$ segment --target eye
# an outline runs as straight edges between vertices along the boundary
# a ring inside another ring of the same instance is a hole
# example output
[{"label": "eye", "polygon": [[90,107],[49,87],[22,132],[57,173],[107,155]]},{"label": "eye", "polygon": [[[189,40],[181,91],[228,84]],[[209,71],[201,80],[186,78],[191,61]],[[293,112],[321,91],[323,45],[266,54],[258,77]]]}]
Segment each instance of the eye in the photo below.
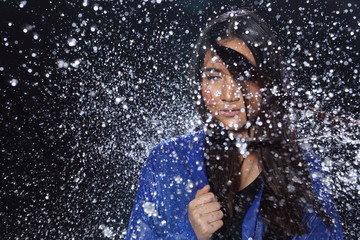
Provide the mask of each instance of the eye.
[{"label": "eye", "polygon": [[217,81],[222,80],[222,77],[220,76],[206,76],[207,80],[212,81]]},{"label": "eye", "polygon": [[204,74],[203,72],[202,77],[209,81],[215,82],[216,81],[221,81],[223,78],[223,74],[219,72],[211,71],[205,73]]}]

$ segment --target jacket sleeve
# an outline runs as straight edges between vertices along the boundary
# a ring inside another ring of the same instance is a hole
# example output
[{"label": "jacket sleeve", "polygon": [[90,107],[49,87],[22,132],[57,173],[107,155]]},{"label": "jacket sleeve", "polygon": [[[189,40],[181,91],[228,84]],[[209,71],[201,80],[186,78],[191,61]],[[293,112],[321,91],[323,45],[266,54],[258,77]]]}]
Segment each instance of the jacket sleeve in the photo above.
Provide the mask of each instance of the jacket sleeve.
[{"label": "jacket sleeve", "polygon": [[143,167],[138,189],[134,203],[127,232],[125,239],[129,240],[132,239],[160,239],[156,232],[156,224],[159,224],[156,218],[158,214],[158,205],[156,201],[155,197],[157,193],[156,187],[155,174],[152,166],[154,157],[154,152],[153,150],[146,162],[145,166]]},{"label": "jacket sleeve", "polygon": [[305,156],[307,160],[314,188],[314,193],[319,198],[319,202],[326,213],[329,217],[333,224],[333,227],[331,228],[326,227],[322,220],[313,212],[306,214],[305,219],[304,219],[310,231],[308,234],[304,235],[302,239],[314,239],[339,240],[343,239],[342,229],[339,217],[337,213],[335,204],[330,194],[330,190],[323,181],[324,173],[321,167],[321,161],[313,152],[309,151],[305,151]]},{"label": "jacket sleeve", "polygon": [[[180,168],[175,162],[178,162],[173,154],[173,146],[168,143],[163,143],[154,148],[150,154],[143,169],[133,207],[127,232],[125,239],[144,239],[148,240],[157,239],[183,239],[189,240],[196,239],[195,235],[187,217],[187,205],[189,201],[183,194],[177,194],[176,190],[184,187],[177,186],[177,182],[173,180],[173,172],[177,174],[184,174],[185,170]],[[175,195],[173,199],[169,196]],[[184,175],[182,175],[185,180],[186,178]],[[190,194],[195,196],[195,193]]]}]

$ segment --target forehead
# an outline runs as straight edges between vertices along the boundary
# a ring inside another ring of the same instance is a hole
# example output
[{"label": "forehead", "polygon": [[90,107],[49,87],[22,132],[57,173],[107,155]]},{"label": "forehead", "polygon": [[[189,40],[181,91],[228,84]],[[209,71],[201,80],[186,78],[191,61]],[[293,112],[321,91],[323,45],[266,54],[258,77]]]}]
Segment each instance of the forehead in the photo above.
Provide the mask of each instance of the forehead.
[{"label": "forehead", "polygon": [[209,49],[208,49],[205,54],[204,63],[204,68],[213,69],[218,69],[223,72],[228,72],[228,71],[224,63],[214,52]]},{"label": "forehead", "polygon": [[[217,41],[218,44],[224,47],[234,50],[245,57],[252,65],[256,66],[256,62],[254,56],[251,51],[245,43],[245,42],[238,38],[234,37],[230,37],[230,38],[221,39]],[[218,58],[217,57],[215,53],[210,49],[209,48],[206,52],[204,62],[204,66],[211,65],[219,65],[224,65],[222,60]]]}]

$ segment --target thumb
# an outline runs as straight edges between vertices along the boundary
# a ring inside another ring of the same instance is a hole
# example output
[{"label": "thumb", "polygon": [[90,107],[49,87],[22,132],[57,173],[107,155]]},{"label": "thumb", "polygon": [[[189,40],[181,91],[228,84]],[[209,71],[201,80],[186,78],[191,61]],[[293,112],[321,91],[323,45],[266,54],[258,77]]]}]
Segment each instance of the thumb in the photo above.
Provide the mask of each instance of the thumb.
[{"label": "thumb", "polygon": [[208,183],[207,185],[206,185],[202,188],[198,190],[195,196],[195,198],[196,198],[210,191],[210,187]]}]

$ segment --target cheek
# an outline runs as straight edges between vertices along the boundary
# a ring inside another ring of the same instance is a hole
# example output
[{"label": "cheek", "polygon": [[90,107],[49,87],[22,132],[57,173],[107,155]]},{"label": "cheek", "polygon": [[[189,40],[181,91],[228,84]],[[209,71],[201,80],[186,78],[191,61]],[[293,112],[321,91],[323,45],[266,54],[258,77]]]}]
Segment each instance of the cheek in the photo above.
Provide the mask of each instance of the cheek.
[{"label": "cheek", "polygon": [[259,92],[256,88],[253,92],[254,99],[253,97],[254,101],[254,102],[259,103],[260,103],[260,102],[262,98],[262,94],[260,90]]},{"label": "cheek", "polygon": [[209,84],[205,83],[202,84],[201,94],[206,104],[210,104],[213,100],[214,102],[214,97],[210,87]]},{"label": "cheek", "polygon": [[251,89],[252,95],[251,104],[254,109],[259,110],[260,110],[259,108],[261,107],[262,97],[262,92],[261,92],[259,87],[255,86]]}]

